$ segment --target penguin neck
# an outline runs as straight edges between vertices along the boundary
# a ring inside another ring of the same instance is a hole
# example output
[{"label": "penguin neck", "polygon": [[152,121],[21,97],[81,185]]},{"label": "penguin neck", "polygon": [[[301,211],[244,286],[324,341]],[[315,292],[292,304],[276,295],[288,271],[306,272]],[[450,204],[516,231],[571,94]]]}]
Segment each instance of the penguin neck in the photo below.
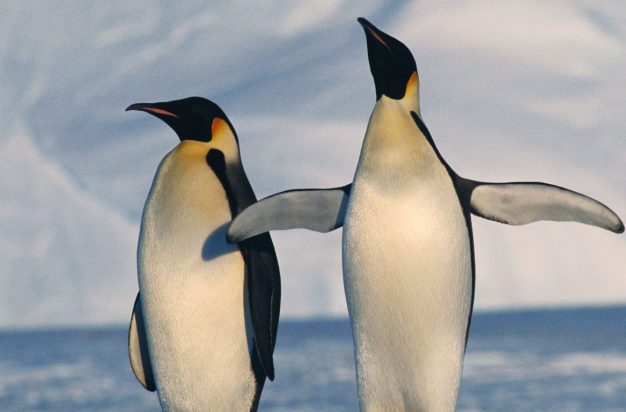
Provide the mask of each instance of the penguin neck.
[{"label": "penguin neck", "polygon": [[357,169],[357,175],[375,174],[385,176],[390,179],[414,179],[428,173],[437,159],[432,147],[419,131],[404,101],[391,99],[383,95],[375,106],[369,121]]},{"label": "penguin neck", "polygon": [[216,176],[227,195],[231,215],[235,216],[243,209],[257,200],[241,163],[237,144],[233,138],[213,141],[205,142],[193,140],[182,140],[172,152],[176,154],[177,162],[204,162],[207,168]]},{"label": "penguin neck", "polygon": [[205,153],[205,155],[212,150],[217,150],[222,153],[225,160],[229,165],[240,165],[241,163],[238,142],[234,132],[223,120],[223,126],[214,131],[212,138],[207,141],[192,139],[182,138],[178,146],[187,150],[192,150]]},{"label": "penguin neck", "polygon": [[421,117],[420,107],[419,86],[419,77],[417,73],[418,72],[414,72],[407,83],[404,97],[401,99],[399,101],[408,113],[412,111],[416,113]]}]

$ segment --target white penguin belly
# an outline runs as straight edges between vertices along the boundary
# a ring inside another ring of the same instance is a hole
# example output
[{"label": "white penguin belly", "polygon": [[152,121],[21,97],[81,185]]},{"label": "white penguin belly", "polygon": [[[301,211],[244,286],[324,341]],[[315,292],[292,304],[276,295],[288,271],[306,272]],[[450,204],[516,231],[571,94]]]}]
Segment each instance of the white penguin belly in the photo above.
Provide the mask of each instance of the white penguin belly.
[{"label": "white penguin belly", "polygon": [[451,179],[427,141],[417,134],[417,128],[409,117],[393,109],[393,103],[384,100],[373,113],[354,181],[344,226],[343,241],[344,286],[353,330],[359,395],[362,411],[454,411],[461,376],[466,333],[472,297],[472,269],[469,233],[460,203]]},{"label": "white penguin belly", "polygon": [[161,405],[167,411],[248,411],[254,397],[255,382],[251,366],[249,345],[251,333],[247,321],[247,300],[244,273],[244,261],[236,245],[226,243],[226,228],[231,219],[228,203],[222,185],[205,162],[201,143],[185,141],[166,157],[159,169],[144,211],[139,248],[139,282],[150,354]]},{"label": "white penguin belly", "polygon": [[471,304],[472,282],[470,248],[467,228],[454,189],[438,192],[436,187],[422,188],[392,199],[366,184],[357,184],[344,230],[344,279],[354,338],[359,391],[364,411],[412,410],[453,411],[461,375],[467,324]]}]

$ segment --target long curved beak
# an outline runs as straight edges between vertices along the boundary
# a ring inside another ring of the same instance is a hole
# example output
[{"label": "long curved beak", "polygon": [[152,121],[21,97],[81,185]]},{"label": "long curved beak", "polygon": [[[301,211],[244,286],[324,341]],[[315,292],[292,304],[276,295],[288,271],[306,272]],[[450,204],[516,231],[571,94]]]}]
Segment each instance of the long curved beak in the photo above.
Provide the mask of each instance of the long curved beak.
[{"label": "long curved beak", "polygon": [[371,72],[373,76],[376,89],[376,99],[378,100],[384,95],[390,98],[399,100],[403,98],[406,92],[408,83],[416,70],[415,61],[409,49],[401,42],[395,38],[380,30],[363,17],[357,19],[363,28],[366,36],[368,58]]},{"label": "long curved beak", "polygon": [[367,19],[360,17],[356,20],[360,23],[364,30],[368,39],[368,48],[369,46],[369,39],[371,39],[378,43],[384,47],[391,53],[391,49],[388,45],[383,38],[383,36],[389,36],[377,28],[371,23]]},{"label": "long curved beak", "polygon": [[135,110],[140,111],[144,111],[155,115],[166,116],[177,118],[180,118],[177,115],[167,110],[158,107],[159,103],[136,103],[126,107],[125,111]]}]

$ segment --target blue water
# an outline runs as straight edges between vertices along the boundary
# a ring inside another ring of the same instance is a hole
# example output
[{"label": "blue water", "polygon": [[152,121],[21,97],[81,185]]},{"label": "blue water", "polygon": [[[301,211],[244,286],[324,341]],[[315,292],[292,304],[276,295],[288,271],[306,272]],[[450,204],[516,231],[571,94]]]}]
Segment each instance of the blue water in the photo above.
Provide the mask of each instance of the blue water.
[{"label": "blue water", "polygon": [[[605,411],[626,410],[626,306],[596,309],[542,310],[475,315],[471,330],[458,411]],[[127,360],[125,326],[106,328],[74,329],[39,331],[0,331],[0,411],[159,411],[156,395],[145,391],[135,380]],[[350,330],[348,320],[317,320],[281,323],[276,356],[276,381],[267,385],[264,391],[260,411],[357,411],[356,391]]]}]

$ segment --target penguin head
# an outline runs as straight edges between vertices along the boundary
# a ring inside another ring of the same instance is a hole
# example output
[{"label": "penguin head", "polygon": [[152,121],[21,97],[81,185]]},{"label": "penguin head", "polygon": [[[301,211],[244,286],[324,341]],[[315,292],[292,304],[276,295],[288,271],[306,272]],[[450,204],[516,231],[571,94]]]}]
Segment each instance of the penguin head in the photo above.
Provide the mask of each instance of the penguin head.
[{"label": "penguin head", "polygon": [[205,143],[224,152],[238,152],[238,141],[237,136],[231,123],[222,109],[212,101],[199,97],[190,97],[183,99],[165,102],[147,103],[136,103],[127,107],[125,111],[134,110],[143,111],[153,115],[168,124],[176,133],[182,142],[187,141],[196,141]]},{"label": "penguin head", "polygon": [[239,160],[238,138],[232,124],[222,109],[215,103],[207,99],[199,97],[190,97],[183,99],[164,102],[148,103],[136,103],[127,107],[125,111],[134,110],[143,111],[153,115],[168,124],[175,132],[182,142],[200,142],[206,145],[208,150],[217,149],[225,156],[226,160]]},{"label": "penguin head", "polygon": [[414,58],[409,49],[400,41],[378,29],[363,17],[357,19],[365,31],[370,69],[374,79],[376,91],[376,99],[380,100],[382,96],[401,101],[410,109],[419,113],[419,79]]}]

